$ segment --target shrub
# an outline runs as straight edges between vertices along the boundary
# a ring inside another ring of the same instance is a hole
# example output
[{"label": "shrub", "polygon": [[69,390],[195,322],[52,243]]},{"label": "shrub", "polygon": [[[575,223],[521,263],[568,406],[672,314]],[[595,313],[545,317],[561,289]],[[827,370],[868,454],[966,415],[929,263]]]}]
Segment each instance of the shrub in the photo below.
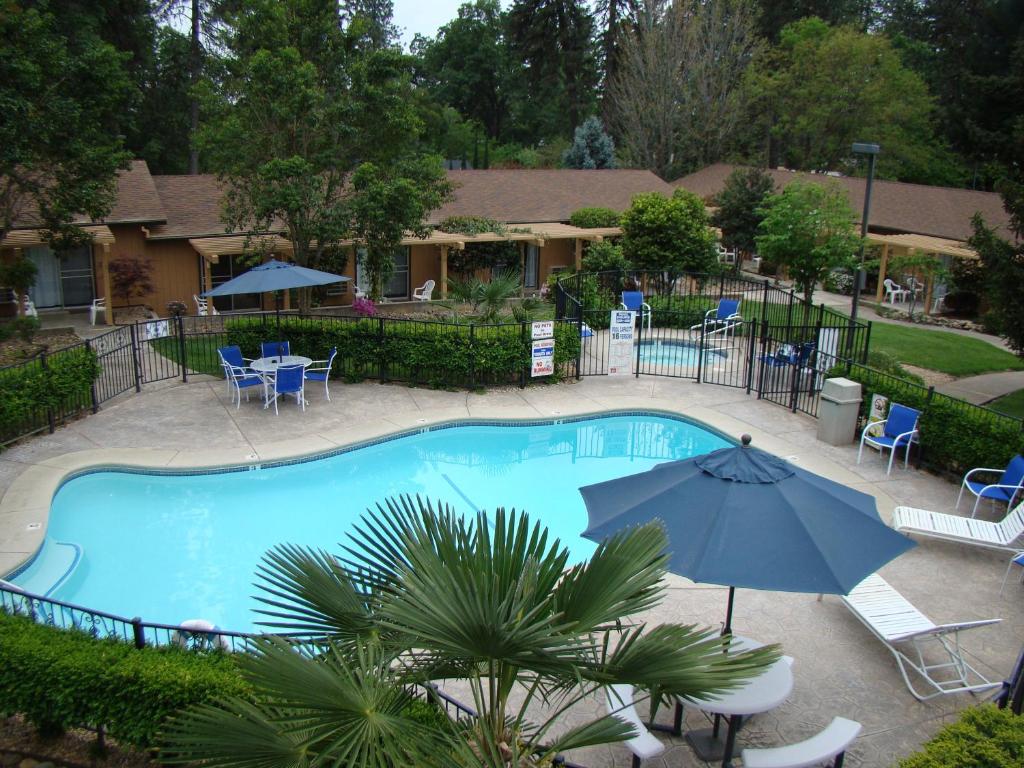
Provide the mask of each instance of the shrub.
[{"label": "shrub", "polygon": [[930,467],[959,476],[972,467],[1004,467],[1013,455],[1024,450],[1024,433],[1019,420],[937,393],[930,393],[922,384],[888,375],[860,365],[854,365],[848,373],[845,365],[838,365],[828,375],[844,376],[862,384],[864,391],[863,415],[866,420],[872,394],[880,394],[895,402],[920,410],[919,436],[922,460]]},{"label": "shrub", "polygon": [[0,341],[5,341],[16,336],[22,341],[27,344],[31,343],[41,324],[38,318],[25,316],[23,317],[18,317],[6,322],[0,323]]},{"label": "shrub", "polygon": [[[255,355],[268,333],[290,341],[292,353],[320,359],[333,345],[338,347],[338,357],[331,374],[335,377],[355,381],[367,378],[408,381],[436,386],[479,386],[517,383],[530,361],[532,345],[528,333],[524,335],[522,325],[515,323],[473,326],[455,323],[400,321],[363,318],[281,318],[280,327],[272,329],[262,318],[240,318],[226,323],[228,344],[238,344],[246,356]],[[555,328],[555,351],[556,379],[560,366],[575,361],[579,351],[579,340],[574,325],[559,322]]]},{"label": "shrub", "polygon": [[999,709],[993,705],[989,704],[966,709],[960,716],[958,720],[944,727],[916,753],[898,762],[898,768],[959,768],[963,766],[973,766],[977,768],[1016,768],[1024,764],[1024,717],[1014,715],[1010,709]]},{"label": "shrub", "polygon": [[612,209],[601,207],[586,207],[577,210],[571,214],[569,222],[572,226],[583,228],[619,227],[621,215]]},{"label": "shrub", "polygon": [[625,255],[637,268],[651,271],[692,272],[706,273],[713,270],[718,263],[714,240],[703,201],[694,194],[678,188],[669,199],[658,193],[647,193],[636,195],[629,210],[623,214],[621,224],[623,231],[622,243]]},{"label": "shrub", "polygon": [[46,425],[48,421],[47,411],[51,411],[57,419],[66,414],[73,414],[91,405],[91,384],[99,377],[101,370],[95,354],[87,348],[79,347],[59,351],[45,358],[36,358],[23,364],[0,370],[0,442],[8,441]]},{"label": "shrub", "polygon": [[585,272],[627,271],[631,269],[632,265],[624,255],[621,246],[606,241],[589,243],[582,260],[582,266]]},{"label": "shrub", "polygon": [[112,737],[135,747],[148,747],[167,718],[184,707],[229,695],[246,695],[248,689],[232,656],[221,653],[198,653],[174,647],[137,649],[132,645],[115,640],[99,640],[84,632],[63,630],[34,623],[29,617],[13,616],[0,612],[0,715],[22,714],[35,726],[51,733],[82,725],[103,726]]},{"label": "shrub", "polygon": [[854,278],[847,270],[831,270],[825,277],[823,281],[823,289],[828,292],[851,296]]}]

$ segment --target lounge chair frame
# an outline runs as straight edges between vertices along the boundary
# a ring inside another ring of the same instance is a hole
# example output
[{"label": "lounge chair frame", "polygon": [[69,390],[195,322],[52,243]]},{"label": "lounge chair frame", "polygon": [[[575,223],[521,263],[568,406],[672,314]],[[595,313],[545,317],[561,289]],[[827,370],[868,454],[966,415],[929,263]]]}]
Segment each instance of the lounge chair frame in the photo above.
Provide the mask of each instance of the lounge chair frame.
[{"label": "lounge chair frame", "polygon": [[[967,662],[960,644],[960,632],[999,623],[1002,619],[993,619],[936,625],[880,576],[873,573],[842,599],[849,609],[881,642],[893,654],[907,688],[916,699],[923,701],[939,696],[966,692],[977,693],[1000,688],[1003,683],[990,681],[978,670]],[[931,663],[924,657],[927,649],[935,650],[943,660]],[[927,686],[923,693],[915,684],[915,680],[923,681]]]}]

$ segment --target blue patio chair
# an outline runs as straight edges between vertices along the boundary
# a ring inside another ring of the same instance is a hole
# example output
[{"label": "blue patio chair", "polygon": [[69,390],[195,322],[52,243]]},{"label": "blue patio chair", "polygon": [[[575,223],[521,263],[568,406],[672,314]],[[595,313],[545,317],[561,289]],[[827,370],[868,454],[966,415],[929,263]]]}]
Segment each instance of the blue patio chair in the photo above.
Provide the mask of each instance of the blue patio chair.
[{"label": "blue patio chair", "polygon": [[762,364],[770,368],[780,368],[794,366],[801,368],[807,367],[811,356],[816,347],[816,341],[810,341],[797,345],[782,344],[774,355],[764,355],[760,357]]},{"label": "blue patio chair", "polygon": [[[977,507],[983,498],[1007,504],[1007,509],[1012,504],[1017,495],[1024,491],[1024,458],[1019,454],[1011,459],[1006,468],[1002,470],[990,468],[975,468],[968,471],[964,477],[957,502],[958,509],[965,490],[969,490],[976,498],[971,517],[976,517]],[[1000,475],[994,483],[988,483],[971,478],[978,473]]]},{"label": "blue patio chair", "polygon": [[264,407],[268,408],[272,401],[275,409],[275,414],[279,414],[277,401],[280,397],[290,394],[295,395],[297,403],[301,405],[304,412],[306,403],[304,395],[304,369],[302,365],[282,366],[277,368],[272,381],[268,386],[267,400]]},{"label": "blue patio chair", "polygon": [[311,367],[305,368],[305,380],[310,381],[323,382],[325,387],[325,393],[327,401],[331,400],[329,392],[329,382],[330,372],[335,358],[337,354],[337,347],[333,347],[330,351],[329,356],[326,360],[315,360],[311,362]]},{"label": "blue patio chair", "polygon": [[740,299],[719,299],[717,307],[707,311],[702,323],[690,327],[690,331],[700,329],[706,334],[719,333],[728,336],[734,333],[736,328],[742,324],[743,318],[739,313]]},{"label": "blue patio chair", "polygon": [[265,358],[285,356],[290,355],[290,343],[287,341],[278,341],[274,342],[261,342],[261,357]]},{"label": "blue patio chair", "polygon": [[[858,465],[861,460],[862,451],[865,444],[878,448],[880,453],[887,449],[891,452],[886,473],[891,473],[893,461],[899,448],[905,448],[904,468],[908,466],[910,446],[917,441],[920,411],[894,402],[885,421],[870,423],[862,432],[858,454]],[[882,430],[880,435],[871,433],[879,428]]]},{"label": "blue patio chair", "polygon": [[652,314],[651,306],[644,301],[644,294],[640,291],[623,291],[621,295],[621,306],[624,310],[637,312],[642,324],[646,321],[647,330],[651,330]]},{"label": "blue patio chair", "polygon": [[255,387],[263,388],[264,399],[266,390],[266,380],[250,368],[245,363],[249,361],[242,357],[239,347],[231,346],[217,349],[232,401],[236,403],[236,408],[240,408],[241,394],[245,389],[247,402],[249,398],[249,390]]}]

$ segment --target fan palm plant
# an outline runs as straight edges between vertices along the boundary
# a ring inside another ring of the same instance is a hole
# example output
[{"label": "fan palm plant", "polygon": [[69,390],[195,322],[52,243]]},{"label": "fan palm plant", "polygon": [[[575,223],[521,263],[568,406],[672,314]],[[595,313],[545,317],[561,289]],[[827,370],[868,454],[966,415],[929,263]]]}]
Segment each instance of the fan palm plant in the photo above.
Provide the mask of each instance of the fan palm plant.
[{"label": "fan palm plant", "polygon": [[484,323],[496,322],[507,301],[519,294],[521,281],[520,273],[514,269],[506,269],[493,275],[489,281],[483,281],[474,275],[461,279],[448,278],[448,292],[450,299],[455,302],[469,304],[472,312]]},{"label": "fan palm plant", "polygon": [[[164,759],[238,768],[332,765],[358,766],[415,765],[513,766],[547,764],[559,751],[628,739],[631,727],[608,715],[574,727],[558,728],[568,710],[610,683],[630,683],[642,689],[699,697],[734,688],[779,656],[775,648],[724,654],[729,641],[704,628],[672,624],[649,626],[630,619],[657,604],[663,591],[667,539],[660,525],[651,524],[608,538],[585,563],[571,565],[568,550],[525,514],[499,510],[467,520],[450,509],[401,496],[363,517],[340,556],[284,545],[269,552],[259,572],[265,625],[291,638],[262,639],[242,665],[256,693],[252,702],[230,700],[185,712],[167,727]],[[426,727],[408,714],[409,686],[440,680],[459,680],[470,689],[478,716],[471,721]]]}]

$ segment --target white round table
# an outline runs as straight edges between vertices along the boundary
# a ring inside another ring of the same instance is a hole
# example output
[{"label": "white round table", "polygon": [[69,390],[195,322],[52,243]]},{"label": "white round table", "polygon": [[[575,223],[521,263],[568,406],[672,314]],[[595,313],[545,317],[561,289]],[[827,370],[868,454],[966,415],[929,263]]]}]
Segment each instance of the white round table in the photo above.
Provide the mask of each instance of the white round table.
[{"label": "white round table", "polygon": [[[744,717],[768,711],[782,704],[790,695],[794,682],[790,661],[783,656],[739,688],[702,699],[679,697],[682,703],[711,714],[727,716],[728,728],[722,756],[722,768],[730,768],[735,745],[736,734]],[[719,742],[714,732],[710,741],[707,736],[688,734],[686,740],[700,752],[707,753],[709,746]],[[735,635],[732,647],[739,651],[752,650],[764,645],[755,640]]]},{"label": "white round table", "polygon": [[253,371],[262,374],[267,374],[274,373],[280,367],[284,367],[300,365],[307,368],[312,363],[312,359],[307,357],[295,355],[284,355],[280,356],[265,357],[254,360],[249,366]]}]

